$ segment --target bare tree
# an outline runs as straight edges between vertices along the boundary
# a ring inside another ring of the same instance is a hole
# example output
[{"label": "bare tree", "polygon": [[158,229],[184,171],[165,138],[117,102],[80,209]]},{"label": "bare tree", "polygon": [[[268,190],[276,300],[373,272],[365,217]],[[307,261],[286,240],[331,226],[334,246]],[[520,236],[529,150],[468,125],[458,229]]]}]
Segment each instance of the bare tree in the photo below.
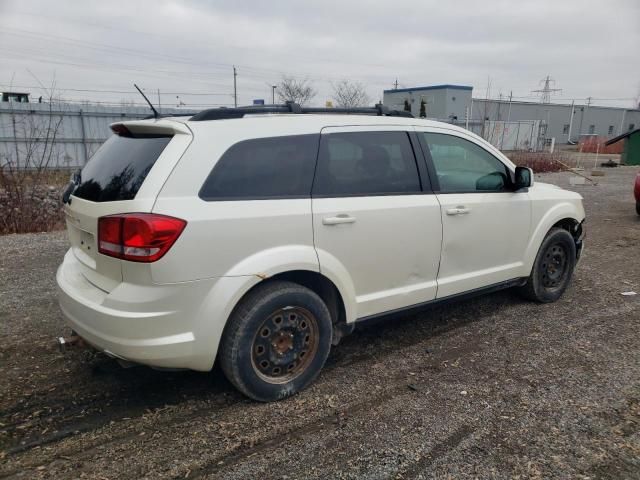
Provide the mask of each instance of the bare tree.
[{"label": "bare tree", "polygon": [[334,84],[332,82],[333,94],[333,99],[337,106],[344,108],[362,107],[368,105],[370,101],[370,99],[363,84],[356,82],[351,82],[348,80],[344,79]]},{"label": "bare tree", "polygon": [[62,215],[58,203],[58,196],[59,177],[68,178],[68,171],[55,170],[60,167],[61,151],[56,142],[62,126],[64,111],[54,94],[55,84],[47,92],[46,109],[39,115],[9,102],[7,106],[13,140],[13,148],[0,156],[0,233],[18,233],[48,230],[62,225]]},{"label": "bare tree", "polygon": [[299,80],[290,76],[283,76],[276,89],[278,97],[281,102],[291,101],[305,106],[317,93],[308,79]]}]

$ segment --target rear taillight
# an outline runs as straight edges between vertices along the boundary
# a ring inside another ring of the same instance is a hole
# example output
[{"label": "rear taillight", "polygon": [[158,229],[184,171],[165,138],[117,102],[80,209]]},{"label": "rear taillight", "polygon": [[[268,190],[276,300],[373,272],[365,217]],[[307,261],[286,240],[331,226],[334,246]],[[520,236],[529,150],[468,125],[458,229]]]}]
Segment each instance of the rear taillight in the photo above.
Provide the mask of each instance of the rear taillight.
[{"label": "rear taillight", "polygon": [[98,218],[98,250],[102,254],[126,260],[141,262],[153,262],[161,258],[172,246],[185,228],[187,222],[177,218],[162,215],[146,213],[129,213],[102,217]]}]

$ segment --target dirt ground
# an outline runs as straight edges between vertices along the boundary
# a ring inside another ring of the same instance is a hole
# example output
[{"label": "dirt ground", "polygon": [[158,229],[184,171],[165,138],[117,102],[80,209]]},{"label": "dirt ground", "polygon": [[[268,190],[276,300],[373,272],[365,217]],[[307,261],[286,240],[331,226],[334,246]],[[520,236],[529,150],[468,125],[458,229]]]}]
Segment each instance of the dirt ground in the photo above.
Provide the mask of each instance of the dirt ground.
[{"label": "dirt ground", "polygon": [[[569,291],[556,304],[542,305],[525,302],[509,290],[410,316],[360,328],[333,351],[323,372],[313,387],[290,399],[272,404],[253,403],[236,392],[217,369],[210,373],[160,372],[142,367],[123,369],[103,355],[80,350],[60,355],[52,340],[66,329],[56,303],[54,272],[67,246],[63,233],[0,236],[0,478],[242,478],[640,478],[640,222],[633,205],[632,182],[638,167],[609,168],[596,186],[574,186],[585,197],[588,219],[586,251]],[[538,178],[569,188],[569,173],[556,173]],[[634,289],[636,296],[620,295]]]}]

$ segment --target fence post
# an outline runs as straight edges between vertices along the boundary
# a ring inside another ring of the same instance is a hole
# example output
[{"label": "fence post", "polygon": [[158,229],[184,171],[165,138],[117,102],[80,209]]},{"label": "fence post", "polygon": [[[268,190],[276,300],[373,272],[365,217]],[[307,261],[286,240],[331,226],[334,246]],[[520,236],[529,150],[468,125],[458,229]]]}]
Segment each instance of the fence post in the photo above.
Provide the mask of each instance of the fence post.
[{"label": "fence post", "polygon": [[16,157],[16,166],[19,167],[20,165],[19,150],[18,145],[18,141],[16,125],[15,115],[13,111],[11,112],[14,142],[15,151]]},{"label": "fence post", "polygon": [[81,130],[82,142],[84,153],[84,162],[85,166],[88,161],[88,153],[86,139],[83,112],[81,108],[79,111],[80,122],[81,124]]}]

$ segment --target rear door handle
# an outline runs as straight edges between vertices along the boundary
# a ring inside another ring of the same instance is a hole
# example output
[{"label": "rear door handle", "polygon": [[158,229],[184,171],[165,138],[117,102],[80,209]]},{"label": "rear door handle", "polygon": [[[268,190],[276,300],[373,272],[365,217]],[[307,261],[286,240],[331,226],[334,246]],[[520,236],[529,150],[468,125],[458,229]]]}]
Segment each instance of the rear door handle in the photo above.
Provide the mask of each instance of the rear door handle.
[{"label": "rear door handle", "polygon": [[470,213],[470,209],[466,207],[462,206],[458,206],[456,207],[447,209],[446,212],[447,215],[462,215]]},{"label": "rear door handle", "polygon": [[323,225],[332,225],[345,224],[354,223],[357,219],[347,214],[339,214],[333,217],[326,217],[322,219]]}]

